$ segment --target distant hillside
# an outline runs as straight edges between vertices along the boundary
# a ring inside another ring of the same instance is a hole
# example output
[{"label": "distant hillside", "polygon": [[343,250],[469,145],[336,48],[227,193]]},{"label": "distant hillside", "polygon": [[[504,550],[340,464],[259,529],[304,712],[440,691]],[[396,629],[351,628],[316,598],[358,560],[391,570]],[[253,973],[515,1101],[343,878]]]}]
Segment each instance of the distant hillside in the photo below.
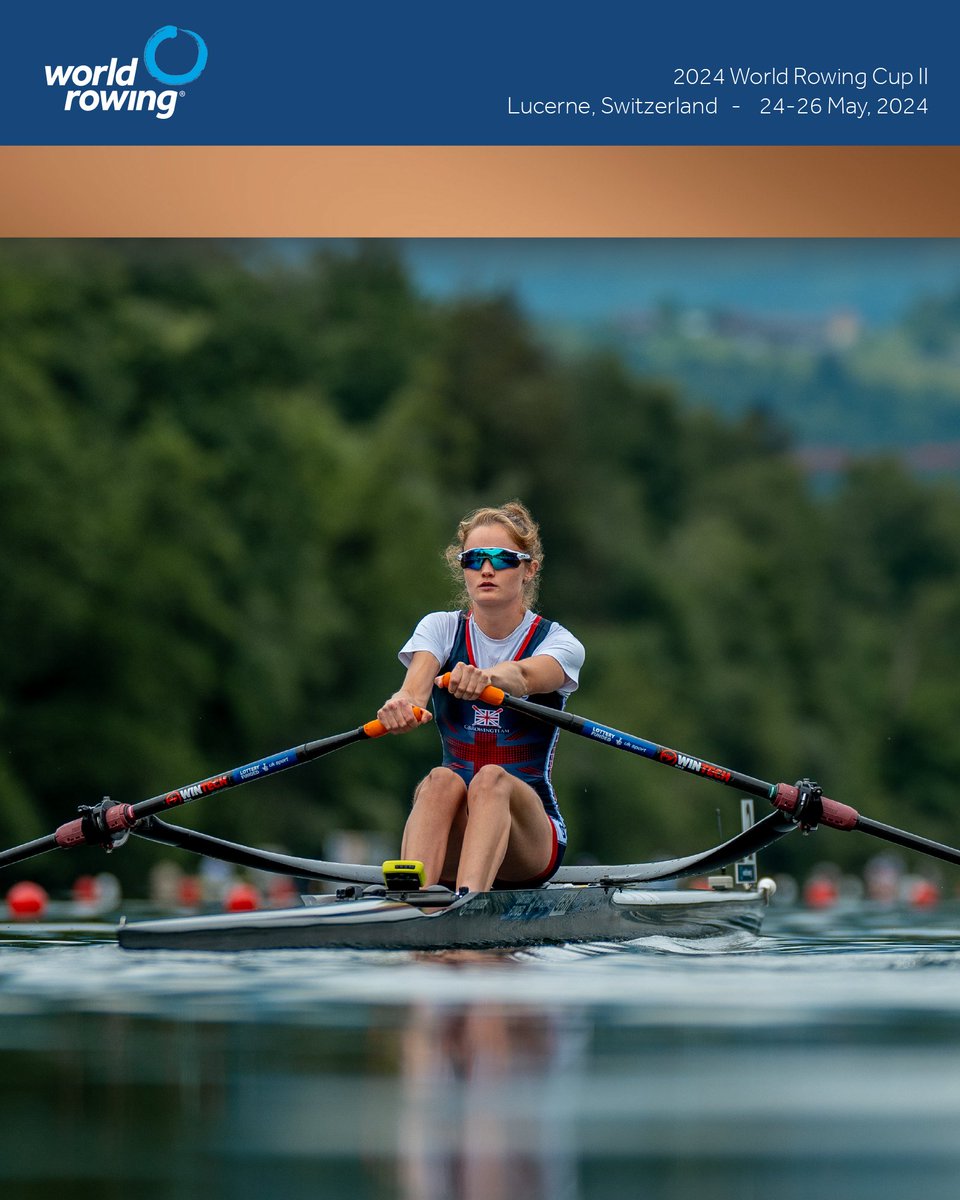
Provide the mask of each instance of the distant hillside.
[{"label": "distant hillside", "polygon": [[899,320],[884,328],[869,328],[855,312],[838,310],[814,318],[755,313],[729,308],[687,308],[670,304],[602,323],[552,323],[544,329],[554,347],[579,354],[588,348],[616,353],[641,377],[670,381],[689,404],[707,407],[729,417],[762,410],[790,433],[804,466],[818,472],[840,469],[852,456],[893,452],[917,472],[952,472],[960,469],[960,292],[915,303]]},{"label": "distant hillside", "polygon": [[688,405],[704,406],[730,417],[758,409],[774,417],[795,441],[800,462],[814,473],[831,473],[857,455],[894,452],[915,472],[957,471],[960,449],[960,239],[742,239],[448,240],[424,239],[397,244],[420,289],[441,302],[463,296],[511,295],[552,347],[572,357],[598,350],[616,353],[638,374],[674,384]]},{"label": "distant hillside", "polygon": [[689,309],[713,309],[815,320],[835,312],[853,312],[869,328],[890,324],[924,297],[946,294],[960,285],[960,239],[412,239],[396,243],[418,287],[432,297],[447,300],[466,295],[510,292],[528,315],[539,322],[607,322],[619,315],[648,311],[665,302]]}]

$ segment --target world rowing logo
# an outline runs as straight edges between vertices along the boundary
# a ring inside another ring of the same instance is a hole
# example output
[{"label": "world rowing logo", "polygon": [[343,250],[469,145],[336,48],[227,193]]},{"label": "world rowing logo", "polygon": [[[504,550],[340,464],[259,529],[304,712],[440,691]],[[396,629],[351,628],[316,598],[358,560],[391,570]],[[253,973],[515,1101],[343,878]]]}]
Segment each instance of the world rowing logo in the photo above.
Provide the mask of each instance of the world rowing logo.
[{"label": "world rowing logo", "polygon": [[64,99],[63,110],[68,113],[111,112],[148,112],[163,121],[172,117],[179,101],[186,93],[182,89],[198,79],[207,65],[208,51],[204,39],[192,30],[167,25],[159,28],[148,39],[143,50],[143,64],[147,73],[165,88],[137,87],[139,60],[136,56],[123,63],[116,55],[100,65],[47,64],[44,68],[47,88],[61,88]]},{"label": "world rowing logo", "polygon": [[[191,83],[197,79],[203,71],[207,63],[208,53],[204,40],[193,31],[169,25],[160,28],[148,39],[144,52],[144,64],[151,75],[160,82],[173,87],[178,87]],[[195,43],[196,56],[193,66],[183,73],[171,74],[164,71],[158,66],[156,57],[158,47],[164,42],[176,39],[179,33],[184,34]]]}]

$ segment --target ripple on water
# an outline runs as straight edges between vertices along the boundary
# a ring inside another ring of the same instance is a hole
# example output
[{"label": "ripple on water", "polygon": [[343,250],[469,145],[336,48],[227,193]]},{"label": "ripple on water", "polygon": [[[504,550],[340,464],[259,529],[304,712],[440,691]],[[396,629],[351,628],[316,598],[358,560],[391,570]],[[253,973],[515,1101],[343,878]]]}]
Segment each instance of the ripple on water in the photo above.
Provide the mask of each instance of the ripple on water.
[{"label": "ripple on water", "polygon": [[922,1196],[924,1200],[954,1200],[960,1164],[960,1082],[952,1066],[960,1046],[960,964],[954,922],[943,916],[841,914],[835,922],[772,909],[762,937],[703,945],[663,939],[506,952],[402,954],[331,951],[215,953],[122,952],[110,938],[40,927],[0,941],[0,1112],[17,1113],[0,1151],[0,1192],[26,1183],[37,1196],[62,1191],[63,1171],[98,1194],[234,1197],[282,1194],[290,1200],[325,1195],[462,1200],[454,1181],[483,1176],[481,1194],[524,1195],[527,1200],[607,1200],[613,1193],[667,1200],[703,1194],[718,1200],[798,1200],[820,1194],[852,1200]]},{"label": "ripple on water", "polygon": [[960,952],[952,913],[919,921],[911,914],[882,913],[844,914],[841,928],[833,928],[817,913],[815,929],[808,913],[773,911],[762,936],[739,935],[693,942],[654,937],[623,944],[600,943],[509,951],[404,953],[359,951],[179,952],[127,952],[119,950],[105,926],[90,928],[84,938],[77,928],[20,927],[12,940],[0,941],[0,1013],[59,1010],[136,1013],[204,1019],[316,1019],[323,1005],[455,1004],[478,1001],[546,1007],[624,1009],[661,1023],[677,1019],[700,1024],[815,1025],[818,1021],[877,1020],[885,1014],[931,1013],[960,1018]]}]

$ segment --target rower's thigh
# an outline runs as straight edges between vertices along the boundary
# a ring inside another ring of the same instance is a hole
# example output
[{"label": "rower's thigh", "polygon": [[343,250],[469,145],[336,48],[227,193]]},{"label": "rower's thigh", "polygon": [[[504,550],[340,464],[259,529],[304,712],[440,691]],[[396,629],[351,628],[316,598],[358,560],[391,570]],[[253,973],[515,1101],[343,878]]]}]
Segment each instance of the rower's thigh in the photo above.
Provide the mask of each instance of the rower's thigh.
[{"label": "rower's thigh", "polygon": [[412,809],[409,820],[416,820],[419,826],[433,831],[433,836],[445,838],[448,850],[447,858],[455,868],[467,820],[467,785],[456,772],[441,766],[432,769],[415,790]]},{"label": "rower's thigh", "polygon": [[503,862],[503,869],[509,872],[534,875],[545,868],[553,849],[554,830],[540,797],[529,784],[511,775],[500,767],[491,765],[480,768],[471,784],[468,797],[468,808],[472,809],[475,803],[483,803],[485,798],[506,797],[509,807],[511,826],[507,849]]},{"label": "rower's thigh", "polygon": [[461,777],[447,767],[435,767],[421,781],[414,792],[413,805],[406,824],[403,841],[403,853],[409,855],[414,852],[425,853],[418,847],[431,846],[442,848],[443,862],[438,868],[442,880],[455,880],[467,819],[467,786]]}]

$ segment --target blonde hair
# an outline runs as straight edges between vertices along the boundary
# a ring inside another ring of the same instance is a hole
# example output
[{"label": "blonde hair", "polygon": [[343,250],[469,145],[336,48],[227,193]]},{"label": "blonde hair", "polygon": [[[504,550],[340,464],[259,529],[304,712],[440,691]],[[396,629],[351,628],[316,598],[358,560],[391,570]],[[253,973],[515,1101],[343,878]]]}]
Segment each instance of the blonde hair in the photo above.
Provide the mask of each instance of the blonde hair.
[{"label": "blonde hair", "polygon": [[478,527],[496,524],[505,527],[521,550],[529,554],[538,566],[537,571],[524,582],[522,595],[525,605],[532,610],[535,606],[539,590],[540,568],[543,562],[544,554],[538,525],[526,507],[518,500],[513,500],[496,507],[480,507],[459,522],[455,541],[446,548],[444,555],[456,583],[458,591],[456,601],[459,607],[469,608],[470,600],[463,581],[462,569],[456,556],[462,550],[469,535]]}]

